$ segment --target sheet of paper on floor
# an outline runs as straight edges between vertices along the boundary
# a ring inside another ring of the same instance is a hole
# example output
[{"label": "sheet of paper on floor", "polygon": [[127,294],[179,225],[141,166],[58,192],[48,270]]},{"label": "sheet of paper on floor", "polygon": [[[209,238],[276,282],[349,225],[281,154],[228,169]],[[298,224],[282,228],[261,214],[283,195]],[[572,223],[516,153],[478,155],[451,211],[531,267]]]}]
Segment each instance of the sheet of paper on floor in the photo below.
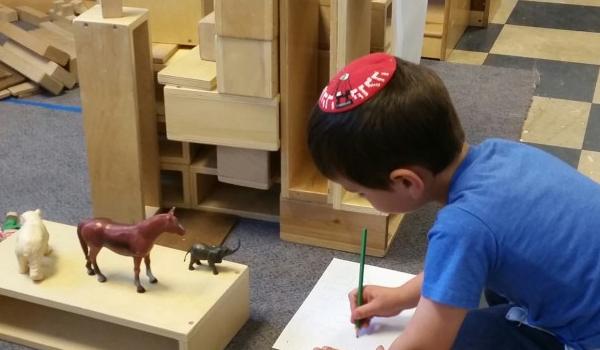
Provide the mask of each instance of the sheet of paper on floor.
[{"label": "sheet of paper on floor", "polygon": [[[276,350],[304,350],[326,345],[342,350],[365,349],[374,349],[379,345],[383,345],[387,349],[392,342],[402,331],[413,314],[415,309],[405,311],[393,318],[375,318],[371,323],[370,333],[356,338],[354,325],[350,323],[350,310],[347,295],[350,290],[357,287],[359,264],[334,258],[321,277],[307,298],[285,328],[273,346]],[[365,264],[364,285],[373,284],[392,287],[400,285],[412,278],[414,275],[368,265]]]}]

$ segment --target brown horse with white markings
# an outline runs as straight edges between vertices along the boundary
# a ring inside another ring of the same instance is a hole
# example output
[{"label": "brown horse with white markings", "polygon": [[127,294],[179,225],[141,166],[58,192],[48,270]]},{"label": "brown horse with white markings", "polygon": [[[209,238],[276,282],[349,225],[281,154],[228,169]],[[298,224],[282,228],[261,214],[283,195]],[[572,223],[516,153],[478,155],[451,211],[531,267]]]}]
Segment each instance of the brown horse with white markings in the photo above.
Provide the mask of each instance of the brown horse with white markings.
[{"label": "brown horse with white markings", "polygon": [[139,293],[146,292],[139,279],[140,265],[143,258],[146,266],[146,273],[149,278],[150,283],[156,283],[157,279],[152,275],[150,264],[150,252],[156,239],[161,233],[166,232],[182,235],[186,232],[174,215],[174,207],[168,213],[158,214],[134,225],[124,225],[116,223],[108,219],[101,218],[84,220],[80,222],[77,228],[78,237],[86,259],[86,267],[89,275],[97,275],[98,282],[105,282],[106,278],[101,272],[95,259],[100,251],[104,246],[118,254],[133,257],[135,284]]}]

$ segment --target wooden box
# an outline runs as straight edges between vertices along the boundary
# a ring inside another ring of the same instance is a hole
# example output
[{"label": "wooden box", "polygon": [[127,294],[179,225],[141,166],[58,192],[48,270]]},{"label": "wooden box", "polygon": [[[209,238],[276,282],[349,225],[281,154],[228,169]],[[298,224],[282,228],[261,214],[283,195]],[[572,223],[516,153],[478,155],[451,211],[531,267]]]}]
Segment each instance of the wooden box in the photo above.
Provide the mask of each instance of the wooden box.
[{"label": "wooden box", "polygon": [[0,263],[3,277],[0,281],[0,338],[42,349],[161,349],[223,349],[249,318],[249,274],[247,266],[225,261],[219,265],[219,275],[213,275],[206,265],[190,272],[183,260],[184,252],[156,245],[151,254],[153,272],[160,282],[150,285],[144,273],[140,274],[142,283],[147,290],[145,294],[138,294],[133,284],[133,263],[131,258],[104,251],[98,256],[98,264],[108,279],[105,283],[99,283],[94,276],[88,276],[84,266],[84,258],[74,227],[46,221],[53,252],[50,256],[50,276],[40,283],[33,283],[28,276],[19,274],[14,253],[14,235],[0,245]]},{"label": "wooden box", "polygon": [[224,146],[217,146],[217,168],[218,178],[220,182],[228,183],[241,186],[265,190],[271,188],[271,164],[270,159],[271,153],[267,151],[237,148]]},{"label": "wooden box", "polygon": [[176,87],[168,85],[165,89],[165,115],[167,130],[167,137],[172,140],[197,143],[275,151],[279,149],[279,96],[272,99],[267,99],[220,94],[215,91],[208,91]]},{"label": "wooden box", "polygon": [[214,11],[199,21],[198,26],[198,32],[200,44],[200,56],[203,60],[212,61],[216,61],[215,44],[215,15]]},{"label": "wooden box", "polygon": [[278,19],[279,15],[278,4],[279,0],[219,0],[215,2],[215,9],[216,31],[219,36],[223,36],[248,39],[266,40],[270,41],[278,38]]},{"label": "wooden box", "polygon": [[279,94],[278,41],[270,41],[242,39],[217,36],[217,88],[219,92],[223,93],[257,97],[272,98]]},{"label": "wooden box", "polygon": [[190,177],[190,169],[189,165],[170,163],[161,163],[161,189],[162,207],[173,207],[190,208],[191,204],[191,191],[190,186],[191,182]]}]

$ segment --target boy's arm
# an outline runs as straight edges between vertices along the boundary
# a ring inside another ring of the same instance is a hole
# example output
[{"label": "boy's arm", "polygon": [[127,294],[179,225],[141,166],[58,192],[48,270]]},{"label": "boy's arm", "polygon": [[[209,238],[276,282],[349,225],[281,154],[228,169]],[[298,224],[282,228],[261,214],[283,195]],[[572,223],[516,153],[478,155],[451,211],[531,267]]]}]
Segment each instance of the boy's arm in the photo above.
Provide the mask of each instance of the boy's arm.
[{"label": "boy's arm", "polygon": [[452,346],[468,310],[460,308],[440,304],[423,297],[421,297],[414,315],[406,328],[400,336],[394,341],[389,350],[443,350],[450,349]]}]

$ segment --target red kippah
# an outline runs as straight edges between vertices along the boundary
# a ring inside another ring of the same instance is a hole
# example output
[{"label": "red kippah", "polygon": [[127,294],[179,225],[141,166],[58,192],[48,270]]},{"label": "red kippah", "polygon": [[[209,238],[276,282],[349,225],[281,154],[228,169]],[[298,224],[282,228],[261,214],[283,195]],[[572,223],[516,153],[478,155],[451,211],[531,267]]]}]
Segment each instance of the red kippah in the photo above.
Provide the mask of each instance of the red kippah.
[{"label": "red kippah", "polygon": [[384,53],[374,53],[357,59],[349,64],[340,71],[334,77],[323,90],[319,99],[319,107],[323,112],[334,113],[344,112],[353,109],[367,101],[384,88],[391,79],[396,69],[396,61],[395,57]]}]

